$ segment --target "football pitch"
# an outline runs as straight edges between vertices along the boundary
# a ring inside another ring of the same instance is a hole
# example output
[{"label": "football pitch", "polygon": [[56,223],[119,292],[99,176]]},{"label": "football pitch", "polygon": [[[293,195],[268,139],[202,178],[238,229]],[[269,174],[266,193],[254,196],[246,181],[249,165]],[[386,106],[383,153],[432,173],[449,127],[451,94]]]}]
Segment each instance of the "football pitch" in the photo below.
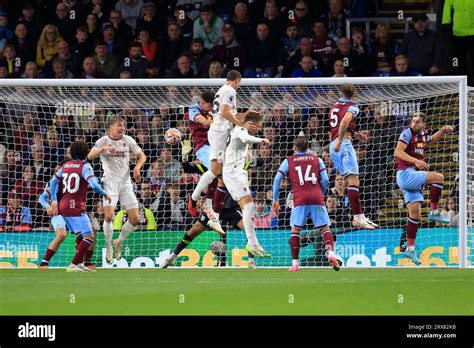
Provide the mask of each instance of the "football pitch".
[{"label": "football pitch", "polygon": [[0,273],[0,315],[474,315],[474,270],[468,269],[342,269],[339,273],[329,269],[304,269],[292,274],[285,269],[229,269],[99,270],[93,273],[67,273],[62,269],[37,270],[33,269],[2,269]]}]

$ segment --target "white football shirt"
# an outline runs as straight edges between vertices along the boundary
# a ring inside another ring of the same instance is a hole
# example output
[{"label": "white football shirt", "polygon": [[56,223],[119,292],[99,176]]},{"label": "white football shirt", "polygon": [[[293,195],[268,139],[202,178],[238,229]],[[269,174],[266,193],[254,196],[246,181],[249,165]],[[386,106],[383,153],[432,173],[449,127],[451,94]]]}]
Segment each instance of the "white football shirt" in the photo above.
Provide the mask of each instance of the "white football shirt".
[{"label": "white football shirt", "polygon": [[226,84],[217,91],[213,104],[214,105],[213,112],[213,122],[210,127],[216,130],[224,130],[230,126],[230,122],[228,120],[221,116],[221,113],[223,105],[227,105],[231,106],[231,113],[235,116],[237,112],[236,109],[236,90],[232,87]]},{"label": "white football shirt", "polygon": [[225,152],[224,169],[238,171],[239,169],[243,170],[246,161],[247,147],[249,145],[263,142],[263,138],[254,137],[248,133],[247,129],[240,127],[234,127],[230,133],[230,142],[229,142]]},{"label": "white football shirt", "polygon": [[100,148],[103,146],[108,145],[113,146],[115,150],[111,151],[102,152],[100,156],[103,169],[103,177],[105,181],[119,183],[130,181],[130,152],[136,155],[142,151],[134,139],[128,135],[124,135],[120,140],[113,140],[108,136],[104,136],[95,143],[94,148]]}]

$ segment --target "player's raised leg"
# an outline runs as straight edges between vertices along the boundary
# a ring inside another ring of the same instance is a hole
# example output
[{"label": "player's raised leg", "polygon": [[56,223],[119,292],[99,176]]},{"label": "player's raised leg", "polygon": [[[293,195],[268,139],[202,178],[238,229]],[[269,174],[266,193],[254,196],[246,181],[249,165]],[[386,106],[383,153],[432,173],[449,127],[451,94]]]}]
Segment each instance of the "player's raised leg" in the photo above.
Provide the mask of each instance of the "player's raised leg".
[{"label": "player's raised leg", "polygon": [[113,244],[116,259],[119,260],[121,259],[121,253],[124,242],[128,237],[136,228],[139,223],[139,209],[134,207],[127,210],[127,214],[128,218],[122,227],[120,234],[117,240],[114,241]]},{"label": "player's raised leg", "polygon": [[450,220],[442,216],[438,209],[439,201],[442,194],[444,183],[444,175],[441,173],[433,172],[429,172],[426,179],[426,184],[430,185],[430,211],[428,215],[428,220],[431,221],[440,222],[446,224],[450,223]]}]

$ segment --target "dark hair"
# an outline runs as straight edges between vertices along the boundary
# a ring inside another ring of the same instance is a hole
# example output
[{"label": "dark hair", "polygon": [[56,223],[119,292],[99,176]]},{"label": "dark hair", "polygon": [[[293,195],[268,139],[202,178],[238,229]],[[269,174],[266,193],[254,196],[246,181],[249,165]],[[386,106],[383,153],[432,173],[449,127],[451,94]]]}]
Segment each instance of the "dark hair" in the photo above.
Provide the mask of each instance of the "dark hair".
[{"label": "dark hair", "polygon": [[250,111],[246,116],[245,118],[245,122],[253,121],[258,122],[262,121],[263,119],[262,115],[258,113]]},{"label": "dark hair", "polygon": [[205,12],[214,12],[212,6],[210,5],[203,5],[200,10],[200,13]]},{"label": "dark hair", "polygon": [[353,85],[349,84],[343,84],[340,90],[343,96],[350,99],[351,98],[353,97],[355,93],[355,89]]},{"label": "dark hair", "polygon": [[70,147],[70,150],[71,158],[75,160],[86,160],[89,151],[89,147],[88,146],[85,142],[81,141],[77,141],[73,143],[72,143]]},{"label": "dark hair", "polygon": [[240,80],[242,79],[242,76],[240,72],[236,70],[230,70],[227,74],[226,78],[228,82],[229,81],[233,81]]},{"label": "dark hair", "polygon": [[206,103],[210,103],[212,104],[214,100],[215,96],[215,95],[212,91],[208,90],[205,90],[201,95],[201,99]]},{"label": "dark hair", "polygon": [[295,141],[294,146],[295,146],[297,150],[302,151],[306,151],[308,148],[308,141],[306,137],[302,136],[298,136]]},{"label": "dark hair", "polygon": [[204,42],[202,38],[198,37],[196,38],[194,38],[191,43],[192,46],[194,43],[198,43],[202,45],[203,46],[204,46]]},{"label": "dark hair", "polygon": [[142,46],[140,42],[136,41],[135,41],[131,44],[130,48],[138,48],[142,49]]}]

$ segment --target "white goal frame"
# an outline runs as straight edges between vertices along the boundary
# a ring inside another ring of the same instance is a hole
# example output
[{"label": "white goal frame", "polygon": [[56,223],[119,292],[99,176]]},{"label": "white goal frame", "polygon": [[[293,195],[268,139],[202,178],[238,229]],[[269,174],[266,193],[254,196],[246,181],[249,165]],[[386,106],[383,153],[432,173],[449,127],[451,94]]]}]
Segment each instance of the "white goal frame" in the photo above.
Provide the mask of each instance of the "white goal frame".
[{"label": "white goal frame", "polygon": [[[276,78],[242,79],[242,86],[314,86],[329,85],[333,86],[348,83],[352,84],[375,85],[410,84],[426,84],[457,83],[459,87],[459,205],[459,268],[473,267],[468,264],[467,236],[468,230],[468,196],[467,168],[468,152],[468,89],[466,76],[436,76],[430,77],[424,76],[422,77],[375,77],[331,78]],[[59,79],[6,79],[2,81],[2,87],[181,87],[214,87],[223,85],[226,79]]]}]

